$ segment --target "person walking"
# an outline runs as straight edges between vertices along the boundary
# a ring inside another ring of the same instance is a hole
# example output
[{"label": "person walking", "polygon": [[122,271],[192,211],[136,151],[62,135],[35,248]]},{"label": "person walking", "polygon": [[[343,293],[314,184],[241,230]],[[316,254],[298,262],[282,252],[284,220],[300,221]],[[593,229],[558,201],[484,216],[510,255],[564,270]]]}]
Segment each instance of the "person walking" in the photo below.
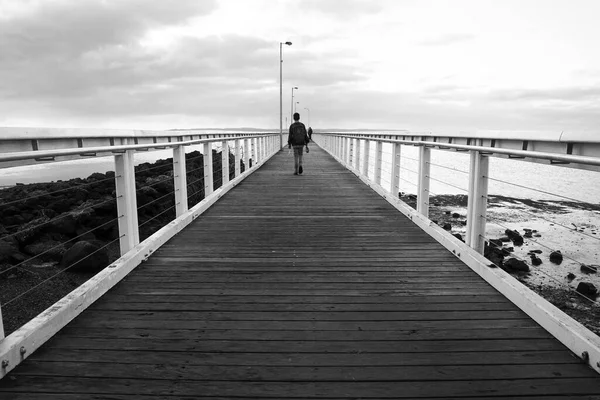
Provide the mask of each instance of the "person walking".
[{"label": "person walking", "polygon": [[294,122],[290,125],[288,139],[288,149],[293,147],[294,155],[294,168],[295,170],[294,175],[298,175],[303,173],[303,151],[306,146],[306,152],[309,152],[308,144],[309,140],[305,125],[299,121],[300,117],[299,113],[294,113],[293,116]]},{"label": "person walking", "polygon": [[312,136],[313,132],[312,127],[309,127],[308,129],[308,133],[309,141],[312,141]]}]

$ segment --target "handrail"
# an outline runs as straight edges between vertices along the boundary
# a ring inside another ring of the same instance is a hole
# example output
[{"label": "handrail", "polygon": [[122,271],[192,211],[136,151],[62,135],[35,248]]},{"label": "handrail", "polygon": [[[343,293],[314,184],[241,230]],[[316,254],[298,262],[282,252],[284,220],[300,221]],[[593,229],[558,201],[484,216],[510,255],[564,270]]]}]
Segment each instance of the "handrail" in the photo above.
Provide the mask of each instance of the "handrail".
[{"label": "handrail", "polygon": [[495,154],[493,153],[514,156],[513,158],[523,158],[528,157],[555,161],[559,162],[600,166],[600,157],[594,157],[575,155],[564,155],[553,153],[522,150],[507,149],[494,147],[471,145],[461,145],[457,144],[422,141],[413,141],[397,139],[387,139],[372,137],[364,135],[359,136],[342,134],[337,134],[337,136],[350,137],[355,139],[368,140],[377,142],[392,143],[397,143],[406,145],[421,146],[444,149],[448,148],[453,149],[467,151],[477,151],[482,153]]},{"label": "handrail", "polygon": [[[62,156],[67,156],[93,154],[95,156],[96,153],[122,153],[129,150],[141,150],[154,148],[158,149],[171,148],[179,146],[185,146],[194,145],[217,142],[239,140],[240,137],[231,136],[229,137],[213,138],[163,143],[141,144],[135,145],[121,145],[94,147],[79,148],[48,150],[42,150],[22,152],[18,152],[0,153],[0,162],[16,161],[32,159],[51,158]],[[264,135],[253,135],[243,136],[244,139],[251,139],[269,136],[278,136],[274,134],[268,134]]]}]

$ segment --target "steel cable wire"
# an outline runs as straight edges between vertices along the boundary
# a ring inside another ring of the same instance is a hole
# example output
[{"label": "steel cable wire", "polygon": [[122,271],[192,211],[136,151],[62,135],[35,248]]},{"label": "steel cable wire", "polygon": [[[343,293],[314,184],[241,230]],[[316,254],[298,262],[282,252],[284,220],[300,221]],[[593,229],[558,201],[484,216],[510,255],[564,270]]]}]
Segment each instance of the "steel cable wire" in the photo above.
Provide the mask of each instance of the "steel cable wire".
[{"label": "steel cable wire", "polygon": [[79,213],[91,209],[113,202],[122,197],[123,196],[119,196],[114,198],[82,208],[78,209],[74,209],[68,212],[64,212],[59,216],[51,219],[45,222],[39,224],[35,226],[29,227],[20,231],[7,235],[0,237],[0,241],[9,238],[25,233],[31,230],[31,229],[46,225],[52,222],[58,221],[72,215],[73,211]]},{"label": "steel cable wire", "polygon": [[162,215],[170,211],[180,204],[181,203],[177,203],[172,206],[166,209],[160,213],[149,219],[145,221],[139,225],[139,228],[143,228],[142,227],[156,219]]},{"label": "steel cable wire", "polygon": [[552,193],[540,189],[534,188],[532,188],[521,185],[514,183],[509,182],[498,179],[492,178],[488,176],[483,176],[486,178],[492,181],[503,183],[509,185],[514,186],[533,191],[542,193],[567,200],[573,201],[579,203],[587,203],[584,201],[565,196]]},{"label": "steel cable wire", "polygon": [[96,227],[74,237],[67,241],[58,244],[35,256],[21,262],[2,271],[0,271],[0,275],[1,275],[15,269],[19,268],[30,261],[40,257],[68,243],[80,238],[101,228],[108,225],[113,223],[123,217],[123,215],[118,217],[104,223]]},{"label": "steel cable wire", "polygon": [[9,202],[0,204],[0,208],[15,204],[21,203],[25,201],[41,197],[49,196],[67,191],[86,187],[109,181],[113,181],[117,178],[123,177],[120,175],[118,176],[104,179],[92,182],[81,184],[75,184],[75,186],[70,186],[66,188],[50,192],[32,196]]},{"label": "steel cable wire", "polygon": [[117,241],[126,235],[123,235],[118,238],[110,242],[99,248],[93,252],[84,257],[80,259],[75,263],[61,270],[57,273],[39,283],[33,287],[22,293],[10,300],[2,304],[3,307],[7,307],[12,303],[36,289],[47,282],[53,279],[57,276],[63,273],[72,267],[76,264],[94,255],[100,251],[103,250]]},{"label": "steel cable wire", "polygon": [[[532,269],[536,273],[540,273],[546,276],[557,283],[562,287],[566,287],[569,291],[574,293],[578,296],[592,303],[596,304],[600,304],[599,302],[584,295],[580,293],[576,290],[567,284],[550,275],[541,269]],[[493,238],[492,240],[484,235],[482,237],[486,240],[488,244],[498,249],[502,249],[502,247],[492,242]],[[510,256],[527,264],[527,261],[516,255],[511,252]],[[539,242],[529,239],[547,249],[554,250]],[[581,264],[580,262],[564,255],[562,257],[567,258],[579,264]],[[493,222],[496,224],[506,229],[510,229],[509,228],[497,222]]]},{"label": "steel cable wire", "polygon": [[430,165],[437,167],[442,168],[453,171],[458,172],[469,175],[469,171],[466,171],[450,167],[449,167],[439,164],[429,162]]}]

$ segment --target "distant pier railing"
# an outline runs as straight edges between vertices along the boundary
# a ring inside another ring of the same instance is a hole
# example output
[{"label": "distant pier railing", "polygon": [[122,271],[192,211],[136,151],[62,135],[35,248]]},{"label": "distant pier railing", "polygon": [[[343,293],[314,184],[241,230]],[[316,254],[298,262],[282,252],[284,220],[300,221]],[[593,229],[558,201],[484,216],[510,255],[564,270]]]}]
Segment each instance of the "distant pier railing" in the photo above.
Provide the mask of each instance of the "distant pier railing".
[{"label": "distant pier railing", "polygon": [[[83,284],[5,338],[0,305],[0,379],[88,306],[112,287],[158,248],[202,213],[219,198],[253,172],[279,150],[279,134],[262,132],[214,133],[187,131],[133,131],[2,128],[0,132],[0,170],[20,166],[110,156],[114,161],[114,175],[79,185],[78,190],[93,188],[105,196],[90,204],[80,199],[77,214],[117,205],[115,217],[84,232],[73,233],[65,243],[52,243],[52,247],[26,260],[18,260],[0,273],[7,274],[18,269],[35,258],[51,254],[69,243],[91,237],[98,232],[107,232],[112,235],[109,242],[89,254],[92,255],[112,246],[118,249],[120,257]],[[136,170],[133,157],[136,153],[172,149],[172,163],[155,165],[150,173],[157,175],[136,186]],[[14,241],[32,232],[56,226],[65,220],[73,219],[73,214],[66,212],[50,218],[46,215],[12,233],[0,229],[0,240]],[[39,200],[46,201],[54,194],[71,189],[62,187],[52,193],[35,193],[28,197],[4,205],[0,200],[0,207],[15,207],[15,203]],[[64,265],[58,273],[44,280],[27,292],[35,289],[80,263],[83,259],[75,259],[71,265]],[[161,223],[145,240],[140,240],[140,226]],[[185,154],[190,148],[201,148],[200,156]],[[159,216],[173,213],[169,223],[160,222]],[[167,193],[159,193],[154,189],[162,185],[167,187]],[[20,300],[26,293],[17,293],[9,302]],[[137,205],[137,199],[148,197],[153,194],[145,204]],[[138,220],[150,209],[154,210],[142,221]],[[115,233],[106,230],[113,224]]]}]

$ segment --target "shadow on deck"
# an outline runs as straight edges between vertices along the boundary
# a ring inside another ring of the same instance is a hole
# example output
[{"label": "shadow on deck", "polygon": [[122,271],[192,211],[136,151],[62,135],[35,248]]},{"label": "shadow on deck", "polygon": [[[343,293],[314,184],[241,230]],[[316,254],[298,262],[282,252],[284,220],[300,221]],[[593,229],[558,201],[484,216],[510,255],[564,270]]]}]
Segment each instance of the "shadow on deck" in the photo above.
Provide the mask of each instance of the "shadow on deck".
[{"label": "shadow on deck", "polygon": [[292,176],[293,157],[284,149],[157,252],[0,382],[0,398],[19,399],[259,398],[495,398],[599,398],[600,377],[539,326],[450,253],[315,145],[305,159],[305,175]]}]

